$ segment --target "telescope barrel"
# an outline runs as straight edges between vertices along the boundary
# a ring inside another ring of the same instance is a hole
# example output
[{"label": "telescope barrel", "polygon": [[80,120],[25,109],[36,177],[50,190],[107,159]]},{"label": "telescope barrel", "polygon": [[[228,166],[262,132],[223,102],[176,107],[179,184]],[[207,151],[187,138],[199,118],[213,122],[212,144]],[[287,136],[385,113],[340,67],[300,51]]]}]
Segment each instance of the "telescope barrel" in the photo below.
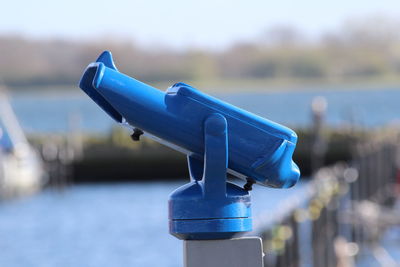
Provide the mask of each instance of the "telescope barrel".
[{"label": "telescope barrel", "polygon": [[241,109],[205,94],[184,83],[177,83],[164,92],[119,72],[114,65],[110,52],[105,51],[96,62],[89,65],[81,78],[80,87],[104,110],[115,120],[120,123],[126,122],[133,127],[136,127],[153,136],[159,141],[167,143],[193,157],[203,160],[204,150],[204,123],[207,117],[216,113],[225,117],[228,129],[228,164],[229,172],[241,178],[249,178],[260,184],[275,187],[291,187],[298,181],[300,174],[299,169],[292,159],[297,140],[295,132],[290,129]]}]

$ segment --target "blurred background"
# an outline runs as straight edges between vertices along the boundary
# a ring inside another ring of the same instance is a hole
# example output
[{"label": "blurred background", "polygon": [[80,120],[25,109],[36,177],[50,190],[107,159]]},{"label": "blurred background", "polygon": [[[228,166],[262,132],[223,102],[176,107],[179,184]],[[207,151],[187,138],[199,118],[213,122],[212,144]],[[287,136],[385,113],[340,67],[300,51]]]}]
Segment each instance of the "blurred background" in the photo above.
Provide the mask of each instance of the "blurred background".
[{"label": "blurred background", "polygon": [[169,193],[189,180],[185,156],[145,138],[139,142],[131,141],[130,131],[115,124],[77,85],[83,71],[103,50],[110,50],[120,71],[162,90],[179,81],[264,117],[290,127],[298,133],[299,139],[294,158],[302,172],[302,181],[293,188],[280,190],[255,186],[252,192],[255,235],[264,237],[265,266],[400,266],[400,212],[398,202],[400,174],[399,120],[400,108],[400,4],[399,0],[363,1],[267,1],[207,0],[191,2],[181,0],[161,1],[55,1],[4,1],[0,13],[0,266],[182,266],[182,243],[168,234],[167,202]]}]

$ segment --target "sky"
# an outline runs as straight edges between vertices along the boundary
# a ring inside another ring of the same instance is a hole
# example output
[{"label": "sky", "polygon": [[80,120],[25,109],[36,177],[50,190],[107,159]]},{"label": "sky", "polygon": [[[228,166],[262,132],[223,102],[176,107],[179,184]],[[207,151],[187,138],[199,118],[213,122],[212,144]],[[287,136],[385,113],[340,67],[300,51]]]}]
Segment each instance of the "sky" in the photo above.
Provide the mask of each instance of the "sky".
[{"label": "sky", "polygon": [[377,15],[395,17],[400,17],[400,0],[337,0],[333,1],[311,0],[205,0],[198,1],[182,0],[159,1],[151,0],[71,0],[65,1],[43,0],[0,0],[0,34],[18,34],[36,38],[51,38],[86,39],[101,37],[130,39],[145,46],[162,45],[173,48],[192,47],[204,47],[214,49],[223,48],[238,40],[242,41],[255,38],[268,28],[278,25],[290,25],[302,30],[308,35],[312,37],[337,28],[348,19]]}]

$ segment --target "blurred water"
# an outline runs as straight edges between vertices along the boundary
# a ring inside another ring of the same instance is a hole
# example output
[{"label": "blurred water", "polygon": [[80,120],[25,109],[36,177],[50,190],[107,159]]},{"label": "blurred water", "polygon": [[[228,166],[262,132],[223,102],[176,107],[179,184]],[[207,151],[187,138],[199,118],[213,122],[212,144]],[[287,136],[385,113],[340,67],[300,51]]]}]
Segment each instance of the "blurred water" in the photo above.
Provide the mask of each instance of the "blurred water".
[{"label": "blurred water", "polygon": [[[131,184],[97,185],[83,185],[67,188],[63,193],[47,190],[38,195],[23,199],[0,203],[0,266],[14,267],[31,266],[181,266],[182,257],[182,243],[168,234],[167,209],[168,194],[178,187],[180,183],[133,183]],[[327,123],[333,126],[339,126],[350,121],[366,127],[376,127],[398,120],[400,92],[397,87],[378,90],[331,90],[299,92],[255,93],[241,93],[218,95],[222,99],[270,119],[293,127],[306,126],[310,123],[310,103],[315,96],[325,96],[328,101]],[[68,121],[71,116],[78,116],[82,119],[81,126],[84,131],[101,132],[109,130],[115,123],[84,94],[77,90],[72,92],[36,93],[17,93],[12,95],[12,104],[24,129],[30,132],[65,132],[68,128]],[[279,204],[295,195],[304,194],[304,184],[300,184],[292,189],[284,190],[256,187],[252,194],[254,215],[273,218],[279,211]]]},{"label": "blurred water", "polygon": [[[185,182],[164,183],[139,183],[103,185],[82,185],[69,187],[62,193],[51,190],[46,190],[38,195],[23,199],[0,203],[0,266],[13,267],[39,266],[44,267],[94,266],[98,267],[105,266],[182,266],[182,242],[169,235],[168,231],[167,208],[168,195],[176,188]],[[305,194],[305,183],[299,183],[295,188],[280,190],[255,186],[252,192],[253,204],[253,214],[256,216],[266,212],[272,217],[279,212],[280,205],[295,194]]]},{"label": "blurred water", "polygon": [[[328,102],[327,123],[333,126],[340,126],[351,122],[364,127],[372,127],[381,126],[399,120],[400,108],[398,101],[400,97],[400,88],[396,87],[372,89],[364,90],[360,89],[346,90],[340,89],[330,90],[326,89],[322,90],[258,93],[242,93],[220,94],[214,95],[231,103],[267,118],[292,127],[304,127],[310,124],[310,103],[315,96],[325,96]],[[50,94],[41,92],[17,93],[12,94],[12,104],[19,119],[24,129],[30,132],[65,132],[69,127],[69,118],[79,116],[81,120],[81,126],[84,131],[99,132],[108,131],[115,123],[88,97],[77,89],[70,91],[56,91]]]}]

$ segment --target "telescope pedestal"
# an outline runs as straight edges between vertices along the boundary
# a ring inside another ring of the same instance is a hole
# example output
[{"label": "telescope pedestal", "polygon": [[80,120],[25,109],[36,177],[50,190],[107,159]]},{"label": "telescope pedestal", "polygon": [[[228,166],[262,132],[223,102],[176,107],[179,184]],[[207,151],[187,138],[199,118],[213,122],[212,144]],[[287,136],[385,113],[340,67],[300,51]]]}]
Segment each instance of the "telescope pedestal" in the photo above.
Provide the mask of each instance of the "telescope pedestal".
[{"label": "telescope pedestal", "polygon": [[186,240],[183,245],[184,255],[184,267],[219,267],[223,266],[236,267],[263,267],[263,251],[261,238],[255,237],[244,237],[242,238],[238,238],[222,240]]},{"label": "telescope pedestal", "polygon": [[187,240],[198,240],[229,239],[233,237],[238,233],[251,231],[252,227],[251,210],[251,202],[250,195],[248,191],[234,184],[227,182],[228,146],[227,122],[224,116],[215,113],[207,117],[204,123],[204,157],[203,159],[189,155],[188,160],[191,182],[177,189],[170,195],[169,202],[169,219],[170,233],[180,239]]}]

